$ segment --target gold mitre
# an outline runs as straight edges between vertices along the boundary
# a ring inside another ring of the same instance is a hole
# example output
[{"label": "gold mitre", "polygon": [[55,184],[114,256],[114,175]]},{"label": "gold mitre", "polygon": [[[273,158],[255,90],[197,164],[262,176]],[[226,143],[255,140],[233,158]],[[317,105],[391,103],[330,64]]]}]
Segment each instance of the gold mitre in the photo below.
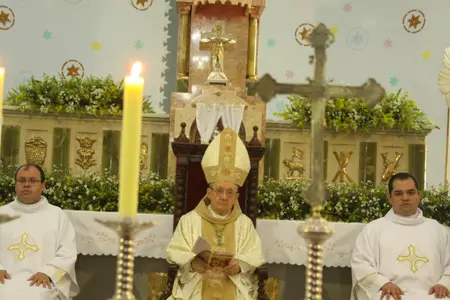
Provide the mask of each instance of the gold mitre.
[{"label": "gold mitre", "polygon": [[207,182],[212,183],[220,181],[224,181],[231,182],[239,186],[243,185],[250,169],[250,161],[248,152],[244,144],[235,131],[230,128],[225,128],[220,134],[215,137],[206,150],[201,163]]}]

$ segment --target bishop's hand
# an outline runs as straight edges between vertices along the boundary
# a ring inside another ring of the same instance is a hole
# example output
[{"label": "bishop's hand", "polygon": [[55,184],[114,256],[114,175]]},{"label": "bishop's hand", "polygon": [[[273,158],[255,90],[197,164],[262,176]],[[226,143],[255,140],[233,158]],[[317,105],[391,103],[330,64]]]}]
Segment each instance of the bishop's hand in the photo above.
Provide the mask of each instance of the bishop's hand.
[{"label": "bishop's hand", "polygon": [[240,266],[237,260],[233,259],[231,259],[229,263],[224,269],[224,273],[230,276],[236,275],[240,273]]},{"label": "bishop's hand", "polygon": [[39,272],[30,277],[27,281],[31,281],[30,286],[34,286],[35,285],[37,287],[41,285],[42,285],[43,288],[47,288],[46,287],[50,289],[51,287],[51,281],[49,277],[46,274]]},{"label": "bishop's hand", "polygon": [[429,293],[430,295],[435,294],[435,297],[438,298],[447,298],[449,295],[449,290],[444,286],[440,284],[436,284],[430,289]]},{"label": "bishop's hand", "polygon": [[394,284],[390,282],[382,286],[381,291],[382,291],[380,299],[381,300],[385,297],[386,300],[392,300],[392,298],[395,300],[401,300],[401,295],[403,295],[404,294],[402,290],[397,286]]},{"label": "bishop's hand", "polygon": [[210,265],[200,256],[196,256],[192,261],[191,264],[192,270],[200,274],[203,274],[211,269]]},{"label": "bishop's hand", "polygon": [[9,274],[6,270],[0,270],[0,281],[3,285],[5,283],[5,279],[11,279],[10,275]]}]

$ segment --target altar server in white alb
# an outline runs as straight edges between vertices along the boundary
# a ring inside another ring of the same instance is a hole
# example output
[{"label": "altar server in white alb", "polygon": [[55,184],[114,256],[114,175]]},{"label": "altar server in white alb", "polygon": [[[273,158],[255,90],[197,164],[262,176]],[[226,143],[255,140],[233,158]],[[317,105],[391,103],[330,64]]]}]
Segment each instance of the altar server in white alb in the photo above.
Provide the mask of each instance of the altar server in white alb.
[{"label": "altar server in white alb", "polygon": [[15,175],[16,200],[0,208],[0,214],[20,217],[16,219],[0,225],[0,299],[29,300],[68,300],[77,295],[79,290],[75,274],[75,264],[77,257],[77,253],[74,229],[65,212],[61,209],[50,204],[45,197],[41,195],[45,188],[45,174],[38,165],[28,164],[18,168]]},{"label": "altar server in white alb", "polygon": [[418,206],[421,200],[416,179],[408,173],[397,173],[391,177],[388,183],[388,197],[392,208],[385,216],[366,225],[357,239],[351,261],[351,265],[353,277],[353,287],[352,296],[358,300],[372,300],[389,299],[418,300],[442,298],[447,298],[449,294],[450,280],[450,241],[448,229],[434,220],[425,218]]}]

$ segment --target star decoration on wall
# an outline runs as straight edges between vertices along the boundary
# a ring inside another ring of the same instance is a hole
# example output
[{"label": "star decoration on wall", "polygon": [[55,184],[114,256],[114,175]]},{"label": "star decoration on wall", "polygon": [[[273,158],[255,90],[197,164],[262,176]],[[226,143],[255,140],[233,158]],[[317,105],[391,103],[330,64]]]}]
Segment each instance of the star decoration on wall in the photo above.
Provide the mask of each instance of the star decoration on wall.
[{"label": "star decoration on wall", "polygon": [[330,31],[333,35],[337,35],[339,31],[337,27],[332,27],[331,26]]},{"label": "star decoration on wall", "polygon": [[10,22],[11,22],[9,15],[10,14],[3,12],[5,11],[0,11],[0,23],[2,23],[4,27],[5,26]]},{"label": "star decoration on wall", "polygon": [[131,5],[136,9],[139,10],[144,11],[148,9],[152,6],[153,0],[130,0]]},{"label": "star decoration on wall", "polygon": [[295,75],[295,73],[293,71],[289,70],[288,69],[285,73],[286,80],[287,79],[292,79]]},{"label": "star decoration on wall", "polygon": [[429,50],[425,50],[422,54],[423,59],[428,60],[431,56],[431,52]]},{"label": "star decoration on wall", "polygon": [[0,5],[0,30],[7,30],[11,28],[14,24],[15,22],[15,18],[14,13],[9,7],[2,5]]},{"label": "star decoration on wall", "polygon": [[84,68],[82,64],[78,61],[76,60],[67,60],[63,65],[61,69],[63,76],[72,77],[72,78],[77,77],[83,78],[84,76]]},{"label": "star decoration on wall", "polygon": [[390,39],[386,39],[388,40],[385,40],[384,45],[385,48],[391,48],[392,46],[392,41]]},{"label": "star decoration on wall", "polygon": [[410,11],[406,13],[403,17],[403,26],[406,31],[410,33],[416,33],[421,31],[424,27],[426,22],[426,18],[424,13],[422,11],[418,10],[410,10]]},{"label": "star decoration on wall", "polygon": [[143,44],[142,41],[138,40],[137,42],[136,40],[135,47],[138,51],[139,50],[143,48]]},{"label": "star decoration on wall", "polygon": [[397,77],[393,76],[391,78],[390,76],[389,82],[391,86],[395,86],[398,85],[399,81],[399,79]]},{"label": "star decoration on wall", "polygon": [[349,31],[347,35],[347,45],[352,48],[356,50],[361,50],[365,48],[368,44],[369,40],[369,36],[367,31],[362,28],[358,27]]},{"label": "star decoration on wall", "polygon": [[101,44],[98,42],[94,42],[93,44],[92,42],[91,48],[95,51],[99,51],[101,47]]},{"label": "star decoration on wall", "polygon": [[278,113],[279,112],[283,112],[283,111],[285,108],[285,103],[282,101],[278,101],[275,106]]},{"label": "star decoration on wall", "polygon": [[80,76],[79,71],[80,68],[79,67],[75,67],[74,63],[73,65],[72,63],[71,67],[67,68],[67,76],[73,77],[78,76]]},{"label": "star decoration on wall", "polygon": [[43,38],[47,41],[51,39],[51,37],[52,33],[48,31],[45,31],[43,34]]},{"label": "star decoration on wall", "polygon": [[310,46],[310,44],[308,40],[308,36],[315,27],[315,26],[309,23],[304,23],[300,25],[299,25],[296,30],[295,33],[295,38],[298,43],[303,46]]},{"label": "star decoration on wall", "polygon": [[346,4],[345,6],[344,4],[343,10],[346,12],[351,12],[352,10],[352,5],[350,4]]},{"label": "star decoration on wall", "polygon": [[408,20],[409,24],[409,27],[413,27],[413,28],[417,29],[417,26],[423,22],[421,21],[420,20],[420,16],[418,15],[412,15],[410,19]]},{"label": "star decoration on wall", "polygon": [[268,47],[273,48],[276,44],[276,40],[274,39],[269,39],[267,42]]}]

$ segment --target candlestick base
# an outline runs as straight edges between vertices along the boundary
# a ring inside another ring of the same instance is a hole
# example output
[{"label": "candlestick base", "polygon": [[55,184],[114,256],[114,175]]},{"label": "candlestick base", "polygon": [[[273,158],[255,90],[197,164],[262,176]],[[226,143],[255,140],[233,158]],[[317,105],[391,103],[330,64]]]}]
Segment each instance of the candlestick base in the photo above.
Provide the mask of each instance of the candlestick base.
[{"label": "candlestick base", "polygon": [[134,242],[134,237],[139,231],[153,227],[157,224],[153,222],[137,222],[131,217],[121,218],[121,221],[104,221],[96,218],[96,222],[116,231],[120,237],[120,251],[118,255],[117,262],[116,285],[116,290],[114,296],[109,300],[134,300],[136,299],[133,293],[134,265],[134,253],[135,249]]}]

